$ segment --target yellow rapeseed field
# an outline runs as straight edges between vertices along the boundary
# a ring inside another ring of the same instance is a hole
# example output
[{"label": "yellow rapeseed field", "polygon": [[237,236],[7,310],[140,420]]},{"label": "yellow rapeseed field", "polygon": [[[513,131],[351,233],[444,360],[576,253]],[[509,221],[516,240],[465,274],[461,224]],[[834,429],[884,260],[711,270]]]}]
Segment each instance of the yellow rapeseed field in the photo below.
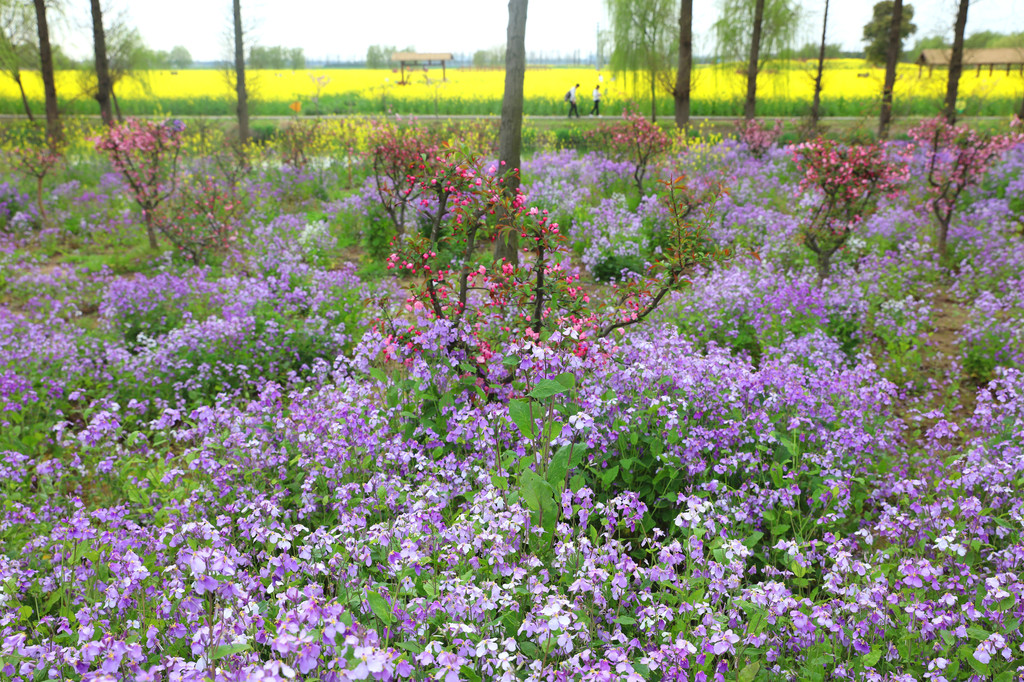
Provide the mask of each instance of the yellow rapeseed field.
[{"label": "yellow rapeseed field", "polygon": [[[331,96],[358,94],[364,97],[432,102],[439,99],[490,100],[501,98],[505,73],[500,70],[447,69],[447,80],[442,82],[440,68],[435,68],[406,72],[408,84],[398,85],[399,74],[388,70],[347,69],[269,70],[248,72],[254,97],[263,101],[308,101],[316,94]],[[587,101],[594,86],[600,83],[606,103],[634,99],[642,102],[647,94],[642,84],[635,94],[632,78],[590,68],[528,69],[525,80],[525,97],[559,101],[571,85],[580,82],[583,101]],[[177,72],[152,71],[120,84],[117,95],[123,99],[172,99],[231,98],[234,94],[222,72],[215,70],[185,70]],[[858,99],[878,97],[884,71],[858,60],[828,60],[825,73],[823,99]],[[814,62],[796,62],[763,72],[759,79],[759,96],[763,98],[807,101],[812,97]],[[1024,89],[1024,78],[1015,70],[1010,72],[967,69],[959,85],[962,98],[1018,97]],[[733,67],[704,66],[695,69],[693,98],[707,100],[738,99],[745,93],[745,77]],[[940,97],[945,93],[946,71],[937,69],[930,78],[926,68],[920,76],[917,66],[900,65],[895,97]],[[59,72],[56,82],[62,98],[83,98],[79,72]],[[36,73],[26,73],[25,78],[29,98],[42,99],[42,87]],[[0,97],[18,98],[16,85],[7,78],[0,81]]]}]

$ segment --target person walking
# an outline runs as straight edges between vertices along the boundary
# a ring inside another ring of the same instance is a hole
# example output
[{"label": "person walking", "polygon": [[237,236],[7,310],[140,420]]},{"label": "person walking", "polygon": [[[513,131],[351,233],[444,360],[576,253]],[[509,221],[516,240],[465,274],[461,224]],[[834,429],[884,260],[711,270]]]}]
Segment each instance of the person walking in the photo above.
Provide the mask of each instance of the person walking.
[{"label": "person walking", "polygon": [[572,118],[574,111],[577,118],[581,117],[580,116],[577,106],[577,90],[579,87],[578,83],[572,87],[566,95],[570,105],[568,117]]},{"label": "person walking", "polygon": [[593,116],[600,116],[599,108],[601,97],[600,86],[596,85],[592,93],[593,106],[590,115]]}]

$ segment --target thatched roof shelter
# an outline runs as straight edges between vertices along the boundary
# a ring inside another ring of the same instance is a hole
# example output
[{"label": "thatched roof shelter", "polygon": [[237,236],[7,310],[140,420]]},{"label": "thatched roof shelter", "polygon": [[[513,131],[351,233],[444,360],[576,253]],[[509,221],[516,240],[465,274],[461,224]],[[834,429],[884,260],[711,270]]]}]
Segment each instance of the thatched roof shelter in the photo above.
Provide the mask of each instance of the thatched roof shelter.
[{"label": "thatched roof shelter", "polygon": [[[1016,68],[1024,74],[1024,47],[1010,48],[991,48],[965,49],[963,53],[962,64],[964,68],[975,66],[979,74],[982,67],[987,66],[991,75],[995,67],[1005,67],[1007,75],[1011,68]],[[928,66],[930,75],[934,67],[948,67],[951,60],[952,49],[923,49],[915,62],[919,67]]]},{"label": "thatched roof shelter", "polygon": [[406,67],[411,67],[428,66],[438,62],[442,68],[442,72],[443,80],[446,80],[446,62],[454,60],[452,53],[428,53],[406,52],[396,52],[392,54],[392,61],[399,63],[401,68],[401,82],[405,84],[405,77],[404,72]]}]

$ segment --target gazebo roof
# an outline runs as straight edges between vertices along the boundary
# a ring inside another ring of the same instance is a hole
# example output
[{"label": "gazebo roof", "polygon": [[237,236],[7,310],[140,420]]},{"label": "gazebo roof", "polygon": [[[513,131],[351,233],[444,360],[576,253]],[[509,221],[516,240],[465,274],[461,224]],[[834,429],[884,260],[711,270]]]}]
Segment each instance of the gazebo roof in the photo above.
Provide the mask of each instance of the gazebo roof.
[{"label": "gazebo roof", "polygon": [[[963,66],[1018,65],[1024,64],[1024,48],[992,48],[964,49],[962,62]],[[915,63],[919,65],[936,66],[948,66],[951,61],[952,49],[923,49]]]},{"label": "gazebo roof", "polygon": [[452,61],[453,57],[452,53],[429,53],[407,52],[395,52],[392,56],[392,61],[401,62],[439,61]]}]

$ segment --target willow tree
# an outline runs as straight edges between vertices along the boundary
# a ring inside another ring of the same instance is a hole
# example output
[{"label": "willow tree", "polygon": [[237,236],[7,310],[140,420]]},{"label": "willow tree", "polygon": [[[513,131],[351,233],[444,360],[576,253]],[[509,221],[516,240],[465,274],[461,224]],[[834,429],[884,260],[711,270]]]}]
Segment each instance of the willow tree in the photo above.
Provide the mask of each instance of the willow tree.
[{"label": "willow tree", "polygon": [[236,111],[238,124],[238,140],[243,145],[249,138],[249,120],[248,97],[246,86],[245,65],[244,34],[241,15],[240,0],[233,0],[233,26],[234,48],[234,82],[237,99]]},{"label": "willow tree", "polygon": [[[499,138],[499,156],[506,170],[512,173],[504,186],[505,191],[511,194],[518,189],[520,179],[518,172],[521,162],[522,123],[523,113],[525,66],[525,32],[528,0],[509,0],[508,8],[507,47],[505,56],[506,70]],[[518,235],[513,229],[496,239],[495,259],[503,259],[512,263],[518,263]]]},{"label": "willow tree", "polygon": [[678,63],[675,86],[673,90],[675,122],[678,128],[683,128],[688,125],[690,116],[690,96],[692,81],[693,47],[692,25],[693,11],[693,0],[680,0],[679,23]]},{"label": "willow tree", "polygon": [[906,8],[912,16],[913,11],[911,5],[904,8],[902,0],[895,0],[891,3],[892,7],[889,25],[885,75],[884,79],[882,104],[880,112],[878,137],[882,139],[887,137],[892,113],[893,95],[897,64],[902,48],[903,28],[906,21],[904,13]]},{"label": "willow tree", "polygon": [[955,123],[959,80],[961,76],[964,46],[964,36],[967,19],[969,0],[959,0],[958,12],[954,27],[954,40],[952,48],[948,72],[947,90],[945,99],[944,114],[947,121],[951,124]]},{"label": "willow tree", "polygon": [[62,135],[60,124],[54,74],[53,55],[49,35],[46,0],[33,0],[36,14],[40,69],[41,76],[44,88],[47,139],[50,146],[55,146],[60,142]]},{"label": "willow tree", "polygon": [[106,34],[103,21],[103,14],[100,0],[91,0],[92,23],[94,43],[95,71],[97,80],[95,98],[100,108],[101,117],[105,124],[113,126],[113,117],[111,105],[111,99],[112,85],[109,71],[107,53]]},{"label": "willow tree", "polygon": [[611,23],[613,48],[610,57],[610,64],[613,70],[622,75],[632,74],[634,90],[638,90],[643,81],[649,88],[651,103],[651,119],[655,122],[657,93],[660,83],[674,82],[672,75],[673,52],[676,47],[673,34],[676,21],[675,0],[606,0]]},{"label": "willow tree", "polygon": [[38,50],[35,44],[34,25],[31,15],[31,7],[20,0],[0,0],[0,72],[6,75],[18,86],[25,113],[29,120],[34,120],[24,87],[21,70],[32,68],[38,57]]},{"label": "willow tree", "polygon": [[747,118],[753,118],[756,112],[756,78],[767,62],[791,50],[795,42],[802,17],[801,7],[793,0],[721,0],[719,18],[713,26],[719,60],[736,63],[746,61],[747,90],[744,113]]}]

